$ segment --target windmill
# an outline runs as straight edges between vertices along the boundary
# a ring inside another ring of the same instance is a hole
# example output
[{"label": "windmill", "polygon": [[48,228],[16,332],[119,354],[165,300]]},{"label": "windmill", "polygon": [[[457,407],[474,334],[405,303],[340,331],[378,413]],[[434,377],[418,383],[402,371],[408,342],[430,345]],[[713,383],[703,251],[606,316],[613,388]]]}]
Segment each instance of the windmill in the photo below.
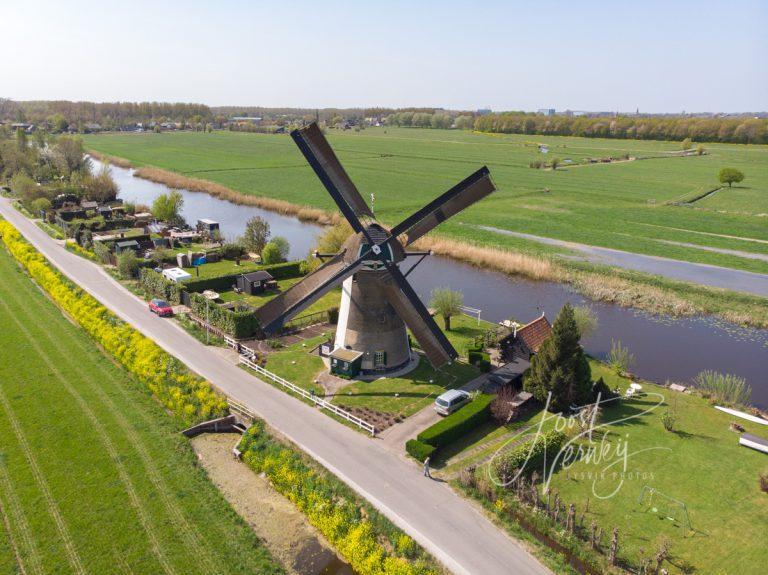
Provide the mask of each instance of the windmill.
[{"label": "windmill", "polygon": [[362,371],[367,372],[390,372],[410,364],[411,354],[406,325],[410,330],[435,369],[457,357],[456,351],[430,315],[398,266],[405,258],[419,254],[406,252],[406,248],[444,221],[496,190],[487,167],[483,167],[389,230],[377,222],[372,212],[345,171],[317,124],[313,123],[290,134],[352,228],[353,233],[344,243],[339,253],[332,255],[317,269],[302,280],[258,309],[256,313],[264,332],[269,335],[278,332],[286,322],[331,290],[342,285],[342,294],[334,350],[349,350],[362,357]]}]

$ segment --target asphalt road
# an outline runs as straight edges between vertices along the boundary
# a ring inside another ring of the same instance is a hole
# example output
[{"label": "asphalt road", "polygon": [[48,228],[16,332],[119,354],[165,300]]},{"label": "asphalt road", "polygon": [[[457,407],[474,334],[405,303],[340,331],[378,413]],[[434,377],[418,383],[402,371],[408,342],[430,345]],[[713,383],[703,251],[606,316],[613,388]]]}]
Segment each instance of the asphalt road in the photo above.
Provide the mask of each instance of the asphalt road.
[{"label": "asphalt road", "polygon": [[123,287],[97,265],[67,251],[32,222],[15,210],[7,198],[0,198],[0,212],[51,262],[67,276],[120,317],[138,329],[230,397],[243,403],[341,479],[410,535],[454,573],[480,575],[505,574],[542,574],[550,572],[516,542],[495,526],[472,504],[452,491],[447,485],[423,477],[418,467],[386,449],[378,439],[371,439],[336,422],[326,415],[247,373],[195,339],[174,323],[149,313],[146,304]]},{"label": "asphalt road", "polygon": [[[583,244],[506,230],[489,226],[477,226],[479,229],[536,241],[546,244],[571,249],[579,253],[577,257],[589,262],[623,268],[661,276],[676,280],[684,281],[751,294],[768,298],[768,274],[764,274],[700,263],[691,262]],[[762,254],[706,247],[678,242],[665,242],[672,244],[758,260],[765,261],[768,257]]]}]

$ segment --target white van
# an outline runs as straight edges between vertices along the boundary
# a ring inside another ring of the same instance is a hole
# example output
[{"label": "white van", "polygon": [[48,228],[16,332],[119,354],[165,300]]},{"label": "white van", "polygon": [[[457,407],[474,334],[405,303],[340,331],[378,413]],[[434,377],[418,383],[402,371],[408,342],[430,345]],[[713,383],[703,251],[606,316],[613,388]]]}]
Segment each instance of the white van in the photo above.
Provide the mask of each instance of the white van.
[{"label": "white van", "polygon": [[460,390],[449,390],[437,397],[435,401],[435,409],[438,414],[443,415],[448,415],[454,412],[466,404],[471,400],[470,394],[468,392]]}]

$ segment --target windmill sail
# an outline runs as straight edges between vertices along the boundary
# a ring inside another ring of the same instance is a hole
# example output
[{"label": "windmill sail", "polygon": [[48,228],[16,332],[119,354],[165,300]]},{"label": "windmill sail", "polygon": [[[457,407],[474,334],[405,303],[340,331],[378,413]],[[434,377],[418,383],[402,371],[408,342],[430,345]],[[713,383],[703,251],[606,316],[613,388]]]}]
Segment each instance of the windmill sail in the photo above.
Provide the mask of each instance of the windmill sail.
[{"label": "windmill sail", "polygon": [[433,229],[442,222],[470,206],[491,193],[496,189],[490,177],[490,173],[487,167],[483,167],[431,202],[392,229],[392,236],[406,234],[407,240],[404,245],[409,245]]},{"label": "windmill sail", "polygon": [[311,166],[355,231],[359,232],[363,229],[358,218],[362,216],[373,218],[373,214],[342,166],[333,150],[317,124],[313,123],[309,126],[292,132],[291,135]]},{"label": "windmill sail", "polygon": [[450,342],[430,315],[428,311],[397,267],[390,263],[387,267],[390,276],[384,282],[386,297],[392,306],[411,331],[435,369],[453,360],[458,354]]}]

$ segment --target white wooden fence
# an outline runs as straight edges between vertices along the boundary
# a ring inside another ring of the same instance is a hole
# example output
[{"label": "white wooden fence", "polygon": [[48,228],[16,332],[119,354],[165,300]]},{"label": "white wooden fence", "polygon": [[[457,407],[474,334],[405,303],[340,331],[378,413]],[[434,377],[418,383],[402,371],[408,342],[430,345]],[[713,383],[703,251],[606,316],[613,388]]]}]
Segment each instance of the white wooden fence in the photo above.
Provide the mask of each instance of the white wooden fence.
[{"label": "white wooden fence", "polygon": [[245,365],[259,374],[268,378],[291,391],[312,402],[316,405],[331,412],[340,417],[358,426],[373,435],[377,434],[374,426],[362,419],[315,395],[256,364],[244,355],[240,355],[239,359],[239,363]]},{"label": "white wooden fence", "polygon": [[251,348],[240,343],[234,339],[226,335],[224,338],[226,345],[234,349],[239,353],[248,357],[249,359],[253,360],[257,357],[257,352]]}]

